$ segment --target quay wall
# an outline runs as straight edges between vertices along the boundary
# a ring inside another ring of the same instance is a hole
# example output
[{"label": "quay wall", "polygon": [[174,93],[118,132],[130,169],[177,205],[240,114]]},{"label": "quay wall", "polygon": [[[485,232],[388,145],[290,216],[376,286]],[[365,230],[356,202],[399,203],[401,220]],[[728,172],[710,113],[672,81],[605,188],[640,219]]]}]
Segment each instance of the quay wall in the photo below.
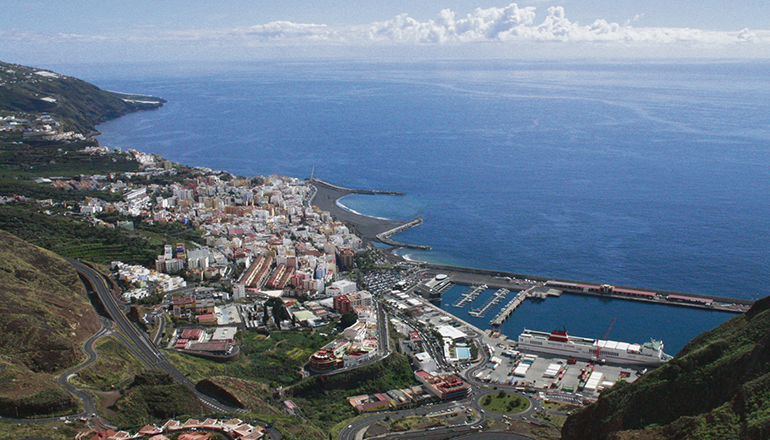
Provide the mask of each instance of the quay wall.
[{"label": "quay wall", "polygon": [[[436,272],[450,272],[463,273],[483,277],[487,277],[492,278],[484,283],[491,286],[496,285],[501,285],[500,280],[495,281],[495,278],[508,278],[521,280],[526,279],[540,282],[553,281],[600,286],[604,283],[589,282],[531,275],[520,274],[509,272],[451,266],[428,263],[422,263],[423,267]],[[627,286],[613,285],[617,288],[630,289],[654,293],[662,295],[679,295],[712,300],[716,302],[730,304],[736,304],[749,307],[754,304],[755,300],[690,293]],[[573,293],[612,298],[635,300],[644,300],[640,298],[631,297],[624,295],[591,293],[593,292],[574,291],[566,289],[559,289],[569,293]],[[696,304],[667,301],[665,305],[678,305],[690,307],[697,307]],[[662,303],[658,301],[648,301],[655,303]]]}]

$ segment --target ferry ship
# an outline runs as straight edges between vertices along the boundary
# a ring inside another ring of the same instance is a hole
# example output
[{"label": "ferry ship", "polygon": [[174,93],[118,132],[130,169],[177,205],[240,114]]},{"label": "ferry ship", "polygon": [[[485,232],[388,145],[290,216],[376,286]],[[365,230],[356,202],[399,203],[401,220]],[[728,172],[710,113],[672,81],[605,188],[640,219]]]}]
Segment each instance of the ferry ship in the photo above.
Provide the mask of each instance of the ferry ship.
[{"label": "ferry ship", "polygon": [[603,363],[642,365],[657,367],[667,362],[673,357],[663,352],[664,344],[660,341],[654,340],[640,345],[614,341],[597,340],[589,338],[569,336],[566,330],[555,330],[550,333],[536,331],[525,329],[523,333],[519,335],[518,342],[519,349],[552,354]]}]

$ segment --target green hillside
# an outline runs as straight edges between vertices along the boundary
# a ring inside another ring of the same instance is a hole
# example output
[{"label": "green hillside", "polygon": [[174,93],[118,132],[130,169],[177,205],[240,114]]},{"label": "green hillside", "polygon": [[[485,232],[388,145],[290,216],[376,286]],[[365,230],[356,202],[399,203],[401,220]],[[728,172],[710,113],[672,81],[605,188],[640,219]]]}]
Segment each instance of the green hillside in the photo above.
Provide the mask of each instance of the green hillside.
[{"label": "green hillside", "polygon": [[0,231],[0,319],[0,332],[3,336],[0,340],[0,414],[8,416],[18,413],[23,416],[53,410],[64,410],[75,404],[71,397],[56,385],[53,375],[80,362],[85,357],[79,345],[100,328],[96,313],[86,296],[81,281],[71,265],[53,253],[32,245],[4,231]]},{"label": "green hillside", "polygon": [[0,110],[12,112],[37,113],[48,113],[55,116],[69,130],[85,134],[95,132],[95,126],[100,123],[134,111],[159,108],[165,101],[156,97],[127,95],[104,91],[93,85],[78,79],[57,74],[46,70],[0,62]]},{"label": "green hillside", "polygon": [[603,393],[597,402],[569,417],[562,430],[563,440],[620,439],[668,440],[703,439],[770,439],[770,296],[755,303],[751,310],[696,338],[685,346],[675,359],[631,384],[621,383]]}]

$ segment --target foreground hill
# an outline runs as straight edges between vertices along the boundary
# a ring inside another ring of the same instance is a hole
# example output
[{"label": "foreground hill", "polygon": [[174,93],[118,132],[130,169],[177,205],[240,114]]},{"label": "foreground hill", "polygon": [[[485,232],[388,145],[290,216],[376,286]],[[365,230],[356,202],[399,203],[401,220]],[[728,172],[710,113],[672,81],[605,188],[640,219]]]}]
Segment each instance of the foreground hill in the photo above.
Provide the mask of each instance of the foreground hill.
[{"label": "foreground hill", "polygon": [[699,336],[685,346],[673,361],[630,384],[619,384],[601,395],[597,402],[569,417],[562,430],[563,440],[620,439],[668,440],[701,439],[770,439],[770,297],[759,301],[745,314],[734,318],[722,325]]},{"label": "foreground hill", "polygon": [[53,253],[30,244],[4,231],[0,232],[0,319],[0,414],[15,417],[17,407],[20,416],[37,412],[37,406],[44,408],[42,412],[49,412],[53,405],[62,410],[72,403],[68,395],[55,384],[52,375],[77,364],[84,358],[80,345],[101,327],[96,314],[86,295],[80,279],[70,264]]},{"label": "foreground hill", "polygon": [[159,108],[165,101],[155,97],[127,95],[102,90],[91,84],[75,78],[65,76],[46,70],[0,62],[0,110],[30,113],[47,113],[56,116],[69,130],[85,134],[93,133],[97,124],[135,111]]}]

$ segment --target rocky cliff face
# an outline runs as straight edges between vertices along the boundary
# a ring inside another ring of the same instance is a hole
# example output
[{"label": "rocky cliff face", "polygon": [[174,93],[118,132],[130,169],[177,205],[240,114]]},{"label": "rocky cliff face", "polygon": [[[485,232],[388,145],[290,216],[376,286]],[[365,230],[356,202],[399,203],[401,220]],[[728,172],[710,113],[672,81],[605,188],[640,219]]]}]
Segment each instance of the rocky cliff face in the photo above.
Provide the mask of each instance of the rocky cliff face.
[{"label": "rocky cliff face", "polygon": [[596,403],[570,416],[561,431],[564,440],[619,439],[770,439],[770,297],[757,302],[750,311],[696,338],[685,346],[675,359],[631,384],[619,384],[602,394]]}]

